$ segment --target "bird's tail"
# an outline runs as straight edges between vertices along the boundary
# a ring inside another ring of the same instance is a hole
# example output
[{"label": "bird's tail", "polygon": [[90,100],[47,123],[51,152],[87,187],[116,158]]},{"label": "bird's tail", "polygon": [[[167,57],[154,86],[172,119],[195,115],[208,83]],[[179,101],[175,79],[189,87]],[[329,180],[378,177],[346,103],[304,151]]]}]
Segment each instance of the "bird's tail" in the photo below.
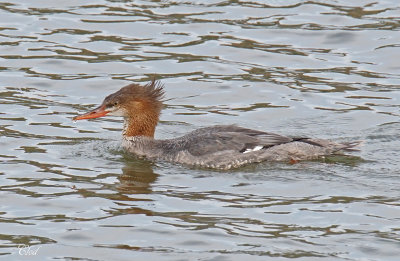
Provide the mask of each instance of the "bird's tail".
[{"label": "bird's tail", "polygon": [[361,140],[358,141],[354,141],[341,143],[342,147],[340,150],[347,151],[360,151],[360,146],[365,142]]}]

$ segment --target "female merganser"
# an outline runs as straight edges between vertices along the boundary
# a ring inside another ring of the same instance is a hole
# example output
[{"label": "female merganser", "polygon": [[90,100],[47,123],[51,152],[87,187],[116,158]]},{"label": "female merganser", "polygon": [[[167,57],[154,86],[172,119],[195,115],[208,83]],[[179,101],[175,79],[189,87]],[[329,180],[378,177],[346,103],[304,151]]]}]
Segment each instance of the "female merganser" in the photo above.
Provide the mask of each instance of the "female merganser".
[{"label": "female merganser", "polygon": [[287,161],[294,162],[313,159],[343,151],[353,151],[360,142],[337,143],[321,139],[314,139],[303,137],[288,137],[266,132],[244,128],[233,125],[220,125],[198,129],[178,138],[163,140],[154,140],[154,133],[163,106],[162,99],[164,94],[163,85],[154,80],[146,85],[131,84],[106,97],[100,106],[89,112],[75,117],[74,120],[90,119],[110,115],[124,117],[123,136],[122,146],[131,153],[151,159],[158,159],[195,166],[225,170],[242,166],[250,163],[266,161]]}]

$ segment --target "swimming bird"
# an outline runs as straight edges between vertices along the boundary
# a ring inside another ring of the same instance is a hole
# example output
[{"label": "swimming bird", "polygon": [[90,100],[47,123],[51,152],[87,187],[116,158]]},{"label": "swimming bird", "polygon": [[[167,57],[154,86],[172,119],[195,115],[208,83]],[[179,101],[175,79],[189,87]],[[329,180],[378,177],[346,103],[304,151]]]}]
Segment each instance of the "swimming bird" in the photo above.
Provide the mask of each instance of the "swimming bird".
[{"label": "swimming bird", "polygon": [[73,120],[91,119],[110,115],[123,117],[124,121],[122,133],[122,145],[130,153],[153,160],[161,160],[193,166],[225,170],[236,168],[247,164],[268,161],[283,161],[296,162],[302,160],[310,160],[346,151],[354,151],[361,142],[357,141],[338,143],[323,139],[318,139],[306,137],[290,137],[273,133],[241,127],[234,125],[219,125],[201,128],[193,131],[181,137],[162,140],[154,139],[155,128],[158,123],[163,104],[164,89],[162,83],[154,80],[146,85],[130,84],[107,96],[98,107],[84,114],[76,116]]}]

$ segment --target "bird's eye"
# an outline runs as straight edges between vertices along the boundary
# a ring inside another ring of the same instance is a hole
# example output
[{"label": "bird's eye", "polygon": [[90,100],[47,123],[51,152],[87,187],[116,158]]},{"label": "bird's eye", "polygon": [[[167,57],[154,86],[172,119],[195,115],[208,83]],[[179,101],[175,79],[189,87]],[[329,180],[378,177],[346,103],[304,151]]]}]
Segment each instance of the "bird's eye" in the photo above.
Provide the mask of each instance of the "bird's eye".
[{"label": "bird's eye", "polygon": [[114,107],[118,105],[118,102],[113,102],[115,103],[109,103],[106,105],[109,109],[110,108]]}]

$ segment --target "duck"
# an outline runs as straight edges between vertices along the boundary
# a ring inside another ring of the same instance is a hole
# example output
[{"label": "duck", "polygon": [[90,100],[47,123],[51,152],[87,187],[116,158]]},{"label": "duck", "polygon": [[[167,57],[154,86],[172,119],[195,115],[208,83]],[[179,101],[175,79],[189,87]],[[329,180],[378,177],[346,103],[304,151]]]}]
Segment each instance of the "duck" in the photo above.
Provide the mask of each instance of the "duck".
[{"label": "duck", "polygon": [[163,107],[163,101],[165,93],[164,86],[160,81],[153,80],[143,85],[132,83],[107,96],[99,106],[88,112],[79,115],[73,118],[74,121],[88,119],[92,119],[107,116],[118,116],[123,117],[122,139],[122,147],[127,151],[139,157],[143,157],[153,161],[165,161],[189,166],[222,170],[228,170],[241,167],[250,164],[264,162],[295,162],[307,160],[312,160],[349,151],[357,151],[361,141],[335,142],[328,140],[301,136],[297,137],[291,137],[274,133],[242,127],[235,125],[218,125],[200,128],[180,137],[168,139],[155,139],[154,135]]}]

